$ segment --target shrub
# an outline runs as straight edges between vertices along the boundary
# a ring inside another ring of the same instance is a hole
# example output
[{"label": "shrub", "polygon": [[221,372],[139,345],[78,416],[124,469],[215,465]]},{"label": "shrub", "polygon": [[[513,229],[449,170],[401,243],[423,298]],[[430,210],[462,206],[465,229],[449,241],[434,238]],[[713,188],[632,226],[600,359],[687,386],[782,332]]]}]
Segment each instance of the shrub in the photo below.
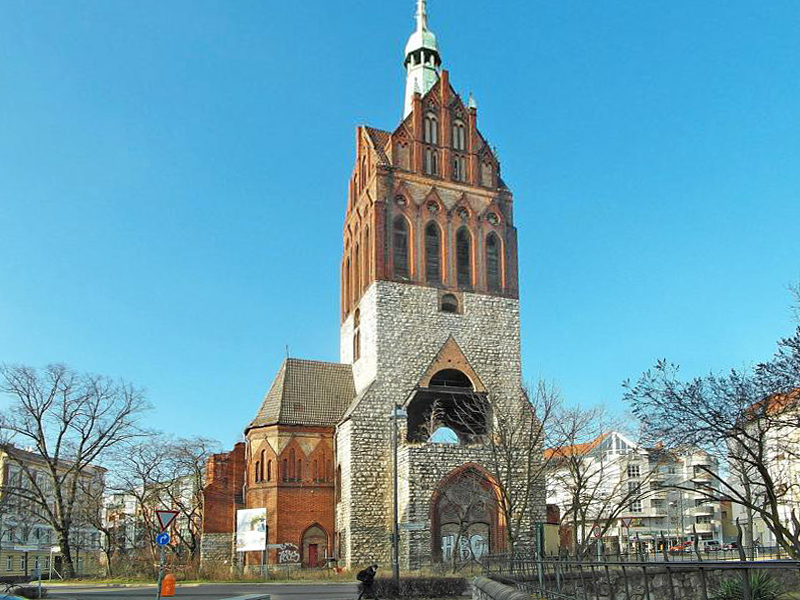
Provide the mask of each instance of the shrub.
[{"label": "shrub", "polygon": [[398,590],[393,580],[386,578],[375,579],[373,589],[379,598],[392,598],[413,599],[459,597],[467,590],[467,582],[464,578],[450,577],[408,577],[400,580],[400,589]]},{"label": "shrub", "polygon": [[32,599],[40,598],[45,598],[47,595],[47,590],[43,587],[41,596],[38,595],[38,586],[34,585],[27,585],[25,586],[17,586],[11,589],[11,594],[25,598]]},{"label": "shrub", "polygon": [[[763,571],[757,571],[749,574],[749,580],[751,591],[751,600],[776,600],[782,595],[783,591],[781,584],[770,575]],[[718,588],[712,592],[709,600],[740,600],[744,599],[743,581],[741,576],[738,575],[733,577],[723,580]]]}]

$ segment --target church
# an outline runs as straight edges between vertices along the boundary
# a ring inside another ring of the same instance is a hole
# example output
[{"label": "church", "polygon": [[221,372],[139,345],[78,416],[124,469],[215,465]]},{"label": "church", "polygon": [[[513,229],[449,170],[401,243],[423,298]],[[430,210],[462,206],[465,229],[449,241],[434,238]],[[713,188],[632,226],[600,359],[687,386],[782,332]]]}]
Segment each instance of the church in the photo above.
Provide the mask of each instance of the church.
[{"label": "church", "polygon": [[[426,0],[417,0],[416,26],[404,50],[406,77],[403,120],[391,131],[365,126],[357,127],[355,160],[345,208],[341,268],[340,363],[286,358],[235,449],[209,459],[205,489],[201,560],[246,566],[290,561],[314,568],[334,559],[339,567],[352,568],[372,561],[389,565],[396,535],[400,565],[408,569],[450,559],[466,543],[474,556],[506,549],[508,518],[499,507],[485,443],[492,435],[491,399],[526,405],[521,371],[517,244],[512,193],[505,184],[496,154],[479,130],[477,105],[471,97],[465,102],[452,86],[434,33],[429,29]],[[235,552],[236,510],[266,508],[265,552]],[[520,522],[529,530],[545,520],[543,483],[526,481],[534,499]],[[464,481],[474,482],[467,510],[459,510],[454,489],[464,494]]]}]

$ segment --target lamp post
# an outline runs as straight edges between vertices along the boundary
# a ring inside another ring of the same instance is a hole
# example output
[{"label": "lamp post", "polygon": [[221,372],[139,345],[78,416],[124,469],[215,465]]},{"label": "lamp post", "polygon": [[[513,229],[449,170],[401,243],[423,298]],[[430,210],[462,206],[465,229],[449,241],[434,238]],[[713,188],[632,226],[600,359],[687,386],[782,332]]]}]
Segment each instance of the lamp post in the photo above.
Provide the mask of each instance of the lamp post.
[{"label": "lamp post", "polygon": [[398,490],[398,445],[397,441],[398,431],[398,427],[397,423],[398,419],[407,417],[407,412],[402,409],[398,404],[395,404],[393,409],[389,416],[392,422],[392,442],[393,464],[393,521],[392,544],[392,557],[393,579],[399,592],[400,581],[399,568],[399,513]]}]

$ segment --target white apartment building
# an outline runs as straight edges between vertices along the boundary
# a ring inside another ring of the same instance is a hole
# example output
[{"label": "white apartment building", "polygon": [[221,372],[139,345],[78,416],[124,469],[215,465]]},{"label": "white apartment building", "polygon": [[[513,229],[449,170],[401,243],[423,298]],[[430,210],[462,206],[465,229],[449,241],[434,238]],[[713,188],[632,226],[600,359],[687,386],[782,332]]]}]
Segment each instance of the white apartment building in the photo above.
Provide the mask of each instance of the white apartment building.
[{"label": "white apartment building", "polygon": [[[620,432],[610,431],[587,443],[547,451],[546,456],[552,461],[548,477],[548,503],[559,507],[561,517],[562,543],[576,535],[579,542],[598,535],[609,524],[602,537],[605,545],[629,551],[639,544],[642,549],[654,550],[662,536],[670,545],[691,539],[695,530],[700,541],[716,540],[723,543],[722,519],[729,516],[718,501],[708,501],[701,489],[718,489],[718,484],[708,470],[716,474],[718,467],[715,460],[698,449],[670,451],[659,448],[643,448]],[[578,503],[587,515],[587,519],[575,519],[573,510]]]}]

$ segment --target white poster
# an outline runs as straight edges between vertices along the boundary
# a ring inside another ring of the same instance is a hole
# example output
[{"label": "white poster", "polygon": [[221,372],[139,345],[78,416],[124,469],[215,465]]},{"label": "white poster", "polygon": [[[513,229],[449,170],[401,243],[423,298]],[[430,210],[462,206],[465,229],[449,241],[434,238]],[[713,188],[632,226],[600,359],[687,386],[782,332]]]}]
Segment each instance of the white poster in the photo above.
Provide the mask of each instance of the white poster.
[{"label": "white poster", "polygon": [[256,509],[251,509],[237,510],[237,527],[236,548],[238,552],[249,551],[260,551],[266,549],[267,535],[267,517],[266,508],[260,508]]}]

